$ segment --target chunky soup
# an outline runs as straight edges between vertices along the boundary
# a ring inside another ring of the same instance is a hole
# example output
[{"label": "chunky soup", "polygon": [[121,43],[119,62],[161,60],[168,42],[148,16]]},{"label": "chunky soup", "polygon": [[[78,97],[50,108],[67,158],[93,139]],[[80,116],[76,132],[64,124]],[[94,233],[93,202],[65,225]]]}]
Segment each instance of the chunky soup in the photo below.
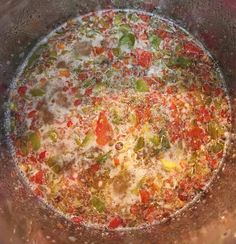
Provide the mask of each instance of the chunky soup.
[{"label": "chunky soup", "polygon": [[221,75],[210,56],[193,37],[171,22],[149,14],[131,11],[103,11],[89,14],[70,21],[58,28],[38,44],[24,64],[15,81],[11,97],[12,130],[11,138],[14,145],[17,164],[29,186],[36,195],[56,210],[74,222],[113,229],[128,227],[138,227],[159,222],[187,206],[208,186],[221,163],[230,122],[230,114],[227,95]]}]

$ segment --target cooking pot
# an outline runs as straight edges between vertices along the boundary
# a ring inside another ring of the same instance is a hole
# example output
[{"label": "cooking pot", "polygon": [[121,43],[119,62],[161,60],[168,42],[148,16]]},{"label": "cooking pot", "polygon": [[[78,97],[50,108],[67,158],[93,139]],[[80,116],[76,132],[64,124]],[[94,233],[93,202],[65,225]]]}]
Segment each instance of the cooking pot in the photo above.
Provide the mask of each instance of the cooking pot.
[{"label": "cooking pot", "polygon": [[[145,243],[236,243],[236,133],[236,17],[236,0],[230,0],[146,0],[55,0],[0,0],[0,115],[1,137],[0,146],[0,243],[6,244],[11,243],[38,243],[43,244],[54,243]],[[17,68],[40,38],[44,36],[53,29],[67,20],[76,16],[103,9],[119,9],[136,9],[158,14],[175,22],[186,29],[205,45],[220,67],[228,88],[232,112],[232,128],[229,145],[224,161],[224,165],[208,191],[201,197],[200,201],[177,217],[159,225],[154,225],[143,229],[115,231],[101,230],[75,225],[46,207],[43,203],[38,200],[23,183],[19,175],[6,143],[4,120],[7,110],[5,101],[8,97],[8,87],[16,72]]]}]

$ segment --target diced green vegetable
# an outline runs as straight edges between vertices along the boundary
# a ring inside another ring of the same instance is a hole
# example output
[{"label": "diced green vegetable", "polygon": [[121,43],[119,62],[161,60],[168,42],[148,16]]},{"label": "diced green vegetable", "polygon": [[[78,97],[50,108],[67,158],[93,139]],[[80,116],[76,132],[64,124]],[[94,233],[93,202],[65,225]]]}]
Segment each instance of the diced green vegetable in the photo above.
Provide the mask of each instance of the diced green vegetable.
[{"label": "diced green vegetable", "polygon": [[81,141],[79,137],[77,136],[76,135],[75,141],[78,146],[81,146]]},{"label": "diced green vegetable", "polygon": [[186,57],[175,57],[177,58],[170,59],[170,60],[167,65],[169,67],[178,66],[176,67],[186,68],[190,66],[191,66],[192,62],[191,59],[190,59]]},{"label": "diced green vegetable", "polygon": [[161,141],[159,136],[158,135],[154,135],[151,139],[150,137],[150,140],[155,147],[158,147],[160,145]]},{"label": "diced green vegetable", "polygon": [[124,19],[124,14],[123,13],[119,13],[114,16],[114,21],[112,22],[116,25],[120,25],[122,22],[123,17]]},{"label": "diced green vegetable", "polygon": [[57,51],[55,50],[51,50],[49,55],[50,57],[50,59],[56,59],[57,57]]},{"label": "diced green vegetable", "polygon": [[122,33],[125,34],[126,34],[131,32],[131,28],[128,24],[124,24],[119,26],[121,27],[119,28]]},{"label": "diced green vegetable", "polygon": [[221,152],[224,148],[224,143],[222,142],[217,142],[213,144],[210,148],[210,149],[213,153],[217,153]]},{"label": "diced green vegetable", "polygon": [[104,212],[105,208],[105,203],[99,198],[95,196],[93,198],[92,196],[91,202],[92,206],[100,213]]},{"label": "diced green vegetable", "polygon": [[222,135],[224,131],[221,127],[220,125],[215,122],[209,122],[208,127],[208,132],[212,139],[216,139]]},{"label": "diced green vegetable", "polygon": [[51,169],[54,173],[58,174],[62,169],[60,165],[59,166],[57,157],[51,157],[47,159],[46,163]]},{"label": "diced green vegetable", "polygon": [[134,113],[130,113],[128,119],[131,124],[134,125],[137,123],[137,119],[135,114]]},{"label": "diced green vegetable", "polygon": [[116,110],[114,110],[113,113],[112,119],[112,123],[116,125],[122,124],[123,120]]},{"label": "diced green vegetable", "polygon": [[135,38],[134,34],[130,33],[127,33],[125,34],[120,38],[119,43],[119,47],[123,46],[127,46],[129,49],[133,48],[133,47],[135,43]]},{"label": "diced green vegetable", "polygon": [[27,156],[29,153],[29,148],[27,142],[27,140],[23,140],[23,142],[22,140],[20,145],[21,153],[24,155],[22,156]]},{"label": "diced green vegetable", "polygon": [[54,172],[55,173],[57,174],[61,172],[60,171],[63,169],[60,167],[61,166],[57,164],[55,165],[51,168]]},{"label": "diced green vegetable", "polygon": [[54,131],[49,131],[48,135],[49,135],[50,138],[53,142],[57,142],[58,136],[57,132],[53,130]]},{"label": "diced green vegetable", "polygon": [[151,35],[150,34],[149,39],[151,45],[154,49],[158,49],[161,41],[161,37],[160,39],[157,35]]},{"label": "diced green vegetable", "polygon": [[29,134],[28,137],[29,141],[31,144],[34,151],[35,151],[39,150],[41,146],[41,142],[39,134],[35,132],[33,132]]},{"label": "diced green vegetable", "polygon": [[109,157],[111,152],[107,152],[109,153],[101,154],[96,158],[96,162],[100,163],[104,163]]},{"label": "diced green vegetable", "polygon": [[135,87],[136,91],[141,92],[147,92],[149,91],[149,87],[147,83],[145,83],[147,82],[141,79],[139,79],[135,81]]},{"label": "diced green vegetable", "polygon": [[163,150],[166,150],[170,148],[170,144],[166,131],[162,130],[161,130],[159,134],[159,135],[161,139],[161,146]]},{"label": "diced green vegetable", "polygon": [[45,91],[43,89],[37,88],[32,89],[30,90],[30,94],[34,97],[39,97],[45,95]]},{"label": "diced green vegetable", "polygon": [[88,146],[93,140],[94,138],[94,133],[91,131],[89,131],[83,140],[81,146],[84,147]]},{"label": "diced green vegetable", "polygon": [[119,57],[121,53],[121,52],[120,48],[113,48],[112,51],[114,55],[114,56]]},{"label": "diced green vegetable", "polygon": [[134,151],[136,152],[140,150],[145,146],[145,142],[143,137],[140,137],[137,142],[135,146]]}]

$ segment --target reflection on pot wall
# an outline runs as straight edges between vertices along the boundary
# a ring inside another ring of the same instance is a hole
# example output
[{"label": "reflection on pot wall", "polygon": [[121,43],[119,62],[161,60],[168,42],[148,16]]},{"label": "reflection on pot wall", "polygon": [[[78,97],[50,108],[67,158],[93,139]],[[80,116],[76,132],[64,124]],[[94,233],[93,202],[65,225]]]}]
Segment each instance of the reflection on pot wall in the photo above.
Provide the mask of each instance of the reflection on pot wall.
[{"label": "reflection on pot wall", "polygon": [[[154,226],[146,230],[126,232],[115,232],[92,230],[70,224],[64,219],[54,215],[53,211],[48,211],[27,189],[22,183],[16,172],[11,158],[6,148],[4,137],[5,129],[1,127],[1,147],[0,156],[1,160],[0,181],[0,239],[1,243],[45,243],[81,243],[85,242],[104,243],[190,243],[202,243],[206,238],[209,243],[234,243],[236,235],[236,208],[235,204],[236,196],[235,144],[236,137],[232,136],[232,145],[228,152],[226,163],[220,175],[202,201],[176,220],[172,220],[160,226]],[[100,9],[115,8],[134,8],[157,13],[172,19],[187,29],[206,45],[221,67],[227,83],[231,97],[233,121],[233,132],[236,128],[235,123],[236,65],[236,11],[235,0],[224,0],[214,1],[210,0],[188,1],[169,0],[129,1],[106,0],[102,1],[79,1],[75,0],[59,1],[14,0],[8,1],[0,0],[0,7],[0,75],[1,107],[2,119],[4,110],[3,100],[7,98],[7,88],[18,66],[39,38],[43,36],[60,24],[77,15]]]}]

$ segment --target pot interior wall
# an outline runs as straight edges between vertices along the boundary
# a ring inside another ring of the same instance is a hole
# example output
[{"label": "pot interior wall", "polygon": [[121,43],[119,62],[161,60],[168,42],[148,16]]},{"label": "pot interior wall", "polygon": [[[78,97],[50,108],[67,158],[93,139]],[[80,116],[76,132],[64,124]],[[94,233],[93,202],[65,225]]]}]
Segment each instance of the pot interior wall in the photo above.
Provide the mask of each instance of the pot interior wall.
[{"label": "pot interior wall", "polygon": [[0,0],[0,93],[1,125],[3,121],[5,108],[4,102],[8,95],[8,87],[19,65],[38,39],[44,36],[58,25],[75,16],[102,9],[115,8],[123,8],[138,9],[158,14],[170,18],[188,30],[196,37],[203,42],[220,66],[226,81],[231,99],[233,124],[231,142],[225,160],[225,165],[209,191],[200,202],[195,205],[193,209],[186,211],[183,216],[158,226],[153,226],[148,229],[123,232],[103,232],[74,226],[47,209],[24,187],[17,173],[12,159],[7,149],[4,137],[4,127],[1,128],[0,171],[0,243],[7,243],[48,243],[81,243],[85,242],[90,243],[201,243],[205,240],[209,243],[236,243],[236,165],[235,161],[236,149],[235,144],[236,140],[235,131],[236,108],[235,104],[236,90],[236,4],[234,0],[200,0],[196,1],[192,0],[181,1],[177,0],[132,0],[104,0],[100,1],[90,0],[85,1],[71,0],[44,0],[40,1],[32,0],[14,0],[8,1]]}]

